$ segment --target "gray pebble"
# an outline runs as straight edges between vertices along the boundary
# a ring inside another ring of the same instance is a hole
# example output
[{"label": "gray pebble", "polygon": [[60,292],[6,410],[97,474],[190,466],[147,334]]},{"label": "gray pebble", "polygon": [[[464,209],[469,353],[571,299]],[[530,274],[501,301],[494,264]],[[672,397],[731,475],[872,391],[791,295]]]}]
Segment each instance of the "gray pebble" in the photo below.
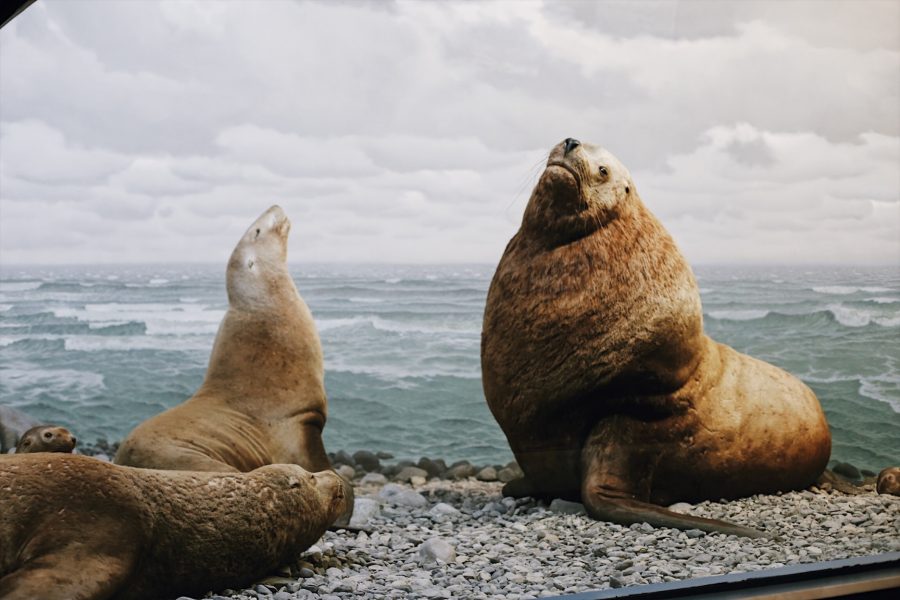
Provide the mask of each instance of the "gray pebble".
[{"label": "gray pebble", "polygon": [[498,477],[497,472],[493,467],[487,466],[477,472],[476,476],[476,480],[488,482],[497,481]]},{"label": "gray pebble", "polygon": [[421,544],[418,549],[419,560],[425,563],[439,562],[446,563],[450,563],[456,561],[456,550],[450,543],[440,538],[431,538]]},{"label": "gray pebble", "polygon": [[371,521],[379,515],[380,511],[380,504],[377,500],[370,498],[360,497],[354,499],[354,506],[353,513],[349,522],[350,527],[357,528],[362,528],[368,525]]},{"label": "gray pebble", "polygon": [[580,515],[586,515],[586,511],[583,504],[564,500],[556,497],[550,504],[549,511],[561,514]]},{"label": "gray pebble", "polygon": [[383,485],[387,483],[387,478],[383,475],[379,473],[373,473],[369,472],[360,479],[359,484],[362,485]]}]

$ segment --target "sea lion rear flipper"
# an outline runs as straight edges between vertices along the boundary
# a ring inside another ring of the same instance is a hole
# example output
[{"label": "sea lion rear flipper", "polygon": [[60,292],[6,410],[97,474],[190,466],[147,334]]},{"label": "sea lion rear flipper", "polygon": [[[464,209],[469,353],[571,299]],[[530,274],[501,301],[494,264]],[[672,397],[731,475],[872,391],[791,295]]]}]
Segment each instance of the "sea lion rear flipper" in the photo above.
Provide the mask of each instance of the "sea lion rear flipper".
[{"label": "sea lion rear flipper", "polygon": [[66,548],[56,553],[40,556],[0,579],[0,598],[7,600],[31,600],[38,598],[45,600],[57,600],[109,598],[122,586],[131,574],[135,560],[134,552],[109,554],[80,551],[76,552]]},{"label": "sea lion rear flipper", "polygon": [[612,427],[620,433],[629,427],[633,428],[640,427],[639,423],[625,419],[614,419],[596,426],[582,452],[582,468],[581,497],[588,514],[593,518],[623,525],[645,522],[655,527],[668,527],[685,530],[696,529],[708,532],[756,538],[770,536],[763,532],[724,521],[677,513],[636,498],[649,498],[656,464],[664,459],[661,448],[634,443],[625,448],[605,433]]},{"label": "sea lion rear flipper", "polygon": [[582,492],[582,499],[588,514],[595,519],[626,525],[645,522],[655,527],[668,527],[685,530],[696,529],[712,533],[720,533],[754,538],[769,537],[769,534],[750,528],[719,520],[710,519],[676,513],[656,505],[635,500],[605,496],[596,492],[592,493]]}]

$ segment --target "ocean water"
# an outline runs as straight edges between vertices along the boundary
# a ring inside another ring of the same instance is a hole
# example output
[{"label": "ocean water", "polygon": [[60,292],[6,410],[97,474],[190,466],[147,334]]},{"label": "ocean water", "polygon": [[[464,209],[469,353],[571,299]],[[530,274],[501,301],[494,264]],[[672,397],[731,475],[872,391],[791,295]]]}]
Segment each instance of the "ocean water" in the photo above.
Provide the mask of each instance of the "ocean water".
[{"label": "ocean water", "polygon": [[[0,265],[0,404],[12,405],[43,420],[68,426],[82,440],[121,439],[139,422],[188,398],[201,383],[217,327],[227,307],[223,266],[174,266],[12,267]],[[292,274],[317,323],[324,348],[329,411],[324,440],[329,450],[389,450],[399,458],[438,457],[502,464],[512,458],[506,440],[487,409],[481,388],[479,351],[482,311],[494,265],[435,266],[293,265]],[[900,272],[899,268],[701,267],[695,269],[703,300],[706,330],[716,339],[791,371],[813,388],[824,406],[833,434],[833,458],[873,470],[900,463]]]}]

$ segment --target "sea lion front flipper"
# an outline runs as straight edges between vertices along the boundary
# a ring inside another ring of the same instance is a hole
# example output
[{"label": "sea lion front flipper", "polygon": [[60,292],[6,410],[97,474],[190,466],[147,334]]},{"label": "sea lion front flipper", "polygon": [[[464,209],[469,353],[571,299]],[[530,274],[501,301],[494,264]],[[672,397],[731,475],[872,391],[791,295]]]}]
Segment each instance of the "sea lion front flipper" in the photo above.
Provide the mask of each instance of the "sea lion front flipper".
[{"label": "sea lion front flipper", "polygon": [[532,497],[540,495],[537,489],[525,476],[508,481],[502,488],[502,495],[506,497],[519,498],[531,496]]},{"label": "sea lion front flipper", "polygon": [[605,436],[604,430],[614,429],[624,440],[629,440],[628,427],[624,419],[617,419],[619,427],[603,423],[599,424],[592,433],[582,452],[581,500],[591,518],[624,525],[645,522],[655,527],[668,527],[685,530],[696,529],[707,532],[756,538],[770,536],[763,532],[724,521],[704,518],[674,512],[641,499],[649,497],[656,464],[664,458],[661,450],[633,443],[617,443]]},{"label": "sea lion front flipper", "polygon": [[98,553],[73,550],[70,546],[57,552],[38,557],[0,579],[0,598],[7,600],[31,600],[38,598],[45,600],[68,600],[75,598],[90,600],[110,597],[120,589],[132,572],[136,557],[134,552]]}]

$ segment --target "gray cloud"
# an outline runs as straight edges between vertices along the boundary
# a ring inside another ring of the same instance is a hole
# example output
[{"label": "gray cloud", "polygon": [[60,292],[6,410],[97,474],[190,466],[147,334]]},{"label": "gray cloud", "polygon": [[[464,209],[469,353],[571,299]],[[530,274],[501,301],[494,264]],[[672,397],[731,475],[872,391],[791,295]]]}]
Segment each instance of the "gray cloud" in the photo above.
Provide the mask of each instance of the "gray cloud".
[{"label": "gray cloud", "polygon": [[0,263],[222,260],[249,221],[273,202],[282,204],[294,221],[292,258],[305,260],[496,261],[514,230],[550,146],[570,135],[605,145],[629,166],[641,194],[693,261],[897,262],[900,252],[900,8],[893,2],[772,3],[768,2],[463,2],[441,3],[407,2],[44,2],[36,3],[0,33]]}]

